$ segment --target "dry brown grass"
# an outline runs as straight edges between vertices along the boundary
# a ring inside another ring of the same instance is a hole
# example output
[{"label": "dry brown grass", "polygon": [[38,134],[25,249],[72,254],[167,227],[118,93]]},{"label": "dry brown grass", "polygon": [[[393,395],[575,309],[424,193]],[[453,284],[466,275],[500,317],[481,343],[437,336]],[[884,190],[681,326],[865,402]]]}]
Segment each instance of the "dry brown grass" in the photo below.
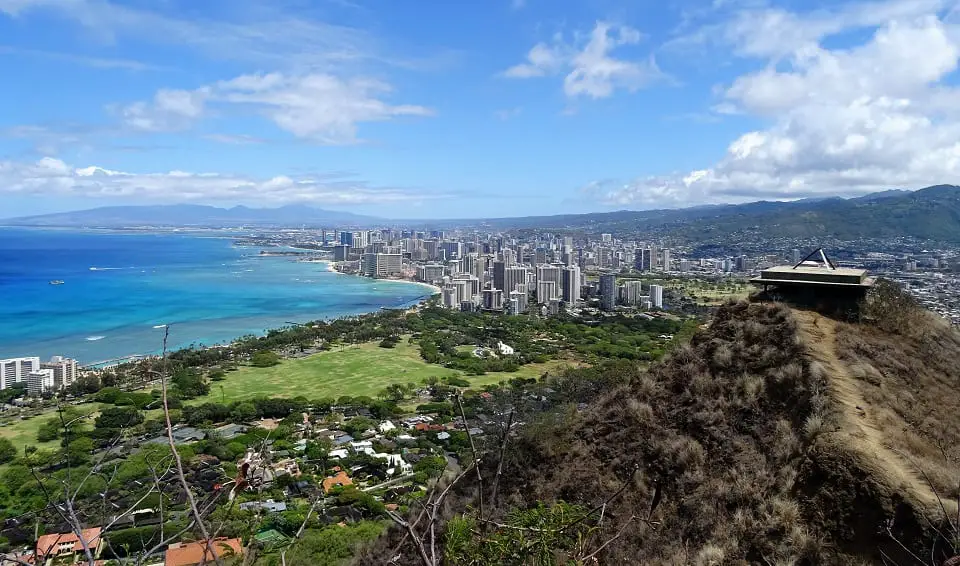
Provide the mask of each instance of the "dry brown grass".
[{"label": "dry brown grass", "polygon": [[838,324],[836,334],[837,352],[855,379],[865,402],[863,413],[880,431],[890,448],[902,454],[917,471],[923,471],[941,496],[957,500],[960,475],[960,352],[960,333],[932,314],[916,319],[906,334],[890,334],[866,325]]},{"label": "dry brown grass", "polygon": [[[895,449],[931,466],[937,487],[950,488],[949,467],[933,466],[937,438],[953,447],[960,434],[955,425],[960,396],[955,391],[960,370],[951,365],[949,352],[960,353],[960,340],[942,332],[923,334],[917,343],[885,336],[777,306],[738,303],[722,306],[710,327],[647,371],[621,366],[617,377],[581,384],[574,378],[553,386],[571,401],[582,398],[590,404],[584,412],[567,405],[540,415],[524,415],[525,425],[507,452],[498,506],[486,508],[496,519],[511,510],[561,500],[591,508],[619,493],[604,509],[604,529],[614,533],[633,516],[646,510],[658,489],[663,498],[654,515],[656,528],[630,526],[599,555],[600,564],[731,565],[751,564],[816,565],[880,564],[879,549],[893,555],[898,549],[884,533],[888,520],[897,517],[894,534],[916,549],[928,547],[928,533],[908,502],[902,484],[917,481],[916,474],[904,472],[905,481],[893,481],[882,460]],[[462,485],[448,502],[448,517],[476,506],[476,486]],[[862,428],[849,414],[861,402],[878,424]],[[388,549],[400,539],[392,535],[377,548]],[[375,564],[376,549],[363,564]]]}]

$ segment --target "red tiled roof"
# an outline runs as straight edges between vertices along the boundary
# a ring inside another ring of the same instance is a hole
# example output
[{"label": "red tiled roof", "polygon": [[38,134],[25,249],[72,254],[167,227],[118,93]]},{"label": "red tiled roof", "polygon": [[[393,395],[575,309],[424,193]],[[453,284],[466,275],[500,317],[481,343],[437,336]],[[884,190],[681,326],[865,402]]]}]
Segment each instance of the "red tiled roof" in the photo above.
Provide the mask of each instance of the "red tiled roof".
[{"label": "red tiled roof", "polygon": [[[69,552],[83,552],[83,545],[75,533],[71,532],[69,533],[61,533],[49,534],[39,537],[36,547],[36,555],[50,557]],[[101,527],[86,529],[81,530],[81,534],[88,548],[92,551],[100,545]],[[71,545],[68,550],[66,545]],[[63,551],[59,550],[63,546]]]},{"label": "red tiled roof", "polygon": [[208,564],[215,563],[216,558],[223,558],[231,556],[242,556],[243,552],[242,543],[239,538],[228,539],[221,538],[212,540],[209,545],[204,541],[199,541],[179,544],[178,546],[172,545],[165,552],[165,566],[192,566],[204,563]]},{"label": "red tiled roof", "polygon": [[325,493],[329,493],[336,485],[345,486],[352,485],[353,482],[345,472],[341,471],[332,476],[325,478],[323,481],[322,486]]}]

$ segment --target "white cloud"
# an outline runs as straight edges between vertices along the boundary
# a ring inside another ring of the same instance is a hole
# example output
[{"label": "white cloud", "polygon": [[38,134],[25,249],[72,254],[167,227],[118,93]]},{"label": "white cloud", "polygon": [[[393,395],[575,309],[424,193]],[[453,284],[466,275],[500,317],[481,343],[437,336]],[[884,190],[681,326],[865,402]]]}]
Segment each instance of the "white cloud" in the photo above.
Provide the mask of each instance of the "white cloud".
[{"label": "white cloud", "polygon": [[[770,119],[770,127],[744,133],[729,144],[725,156],[717,163],[694,172],[642,178],[627,182],[593,184],[584,191],[610,205],[651,207],[723,202],[739,202],[763,198],[786,199],[835,194],[849,196],[893,188],[916,188],[939,183],[957,183],[960,176],[960,90],[950,85],[960,58],[960,30],[943,20],[936,11],[918,15],[918,11],[934,9],[937,3],[920,0],[896,0],[891,2],[847,5],[837,13],[843,27],[835,22],[824,32],[819,18],[793,14],[784,15],[785,21],[806,22],[813,28],[793,29],[794,38],[784,40],[780,26],[755,30],[737,46],[745,54],[768,57],[767,67],[738,77],[719,92],[718,110]],[[890,19],[874,29],[869,37],[847,48],[827,47],[823,40],[829,35],[875,23],[881,16]],[[729,25],[739,30],[739,19]]]},{"label": "white cloud", "polygon": [[121,108],[119,114],[126,125],[136,130],[151,132],[174,131],[188,128],[203,115],[206,101],[211,93],[207,87],[193,91],[164,89],[157,92],[151,102],[137,102]]},{"label": "white cloud", "polygon": [[327,74],[314,74],[296,77],[275,73],[264,75],[246,75],[216,85],[214,98],[227,103],[250,105],[274,121],[278,127],[297,136],[327,143],[349,143],[357,140],[357,124],[361,122],[383,121],[402,116],[432,116],[432,110],[419,105],[391,105],[379,99],[393,89],[389,85],[380,81],[365,78],[343,79]]},{"label": "white cloud", "polygon": [[13,17],[27,18],[36,13],[51,13],[81,26],[105,45],[130,39],[180,47],[218,59],[233,60],[280,67],[317,68],[368,60],[390,61],[390,57],[380,56],[377,39],[358,29],[313,20],[301,13],[287,13],[265,2],[266,9],[251,2],[233,4],[227,13],[231,20],[174,17],[160,11],[161,5],[156,3],[150,11],[133,5],[105,0],[0,0],[0,12]]},{"label": "white cloud", "polygon": [[18,47],[0,45],[0,54],[34,57],[44,59],[64,61],[98,69],[122,69],[132,71],[148,71],[165,70],[164,67],[153,65],[130,59],[88,56],[69,53],[29,49]]},{"label": "white cloud", "polygon": [[0,194],[9,193],[47,197],[129,198],[135,202],[185,202],[208,203],[227,202],[266,205],[277,205],[291,203],[309,203],[341,205],[400,202],[407,202],[411,199],[430,199],[443,198],[448,195],[428,194],[408,189],[372,186],[342,175],[296,176],[279,175],[271,178],[260,178],[231,174],[172,171],[164,173],[130,173],[94,166],[76,168],[56,158],[46,157],[35,162],[0,161]]},{"label": "white cloud", "polygon": [[528,52],[526,62],[510,67],[502,74],[506,77],[518,79],[550,76],[564,73],[564,92],[570,98],[585,96],[592,98],[604,98],[609,96],[617,89],[624,89],[633,92],[664,76],[656,64],[652,55],[644,61],[638,61],[614,58],[611,53],[618,47],[638,44],[642,36],[635,28],[598,21],[585,43],[579,36],[575,36],[575,42],[567,43],[561,35],[556,35],[551,43],[538,43]]},{"label": "white cloud", "polygon": [[279,73],[244,75],[191,91],[175,90],[160,90],[151,102],[137,102],[122,108],[119,113],[127,126],[144,131],[168,131],[186,128],[203,117],[206,107],[210,105],[230,106],[235,110],[248,110],[264,115],[282,129],[298,137],[329,144],[353,143],[357,141],[357,124],[364,122],[382,121],[403,116],[432,116],[432,110],[419,105],[392,105],[380,99],[393,89],[385,82],[364,78],[343,79],[330,74],[318,73],[296,76]]}]

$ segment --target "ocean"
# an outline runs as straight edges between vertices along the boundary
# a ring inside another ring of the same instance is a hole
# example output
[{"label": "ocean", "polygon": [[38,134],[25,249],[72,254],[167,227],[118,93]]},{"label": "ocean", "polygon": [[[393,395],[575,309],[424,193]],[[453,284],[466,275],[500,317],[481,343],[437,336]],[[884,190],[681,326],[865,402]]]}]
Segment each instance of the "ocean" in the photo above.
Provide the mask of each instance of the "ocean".
[{"label": "ocean", "polygon": [[[153,326],[170,324],[170,348],[226,343],[238,337],[296,323],[408,306],[432,294],[430,289],[413,283],[376,280],[330,272],[326,263],[299,262],[289,257],[262,257],[259,247],[238,247],[228,238],[176,233],[159,234],[0,228],[0,357],[65,355],[86,364],[130,355],[158,353],[161,349],[162,331]],[[53,280],[63,280],[63,285],[50,285]]]}]

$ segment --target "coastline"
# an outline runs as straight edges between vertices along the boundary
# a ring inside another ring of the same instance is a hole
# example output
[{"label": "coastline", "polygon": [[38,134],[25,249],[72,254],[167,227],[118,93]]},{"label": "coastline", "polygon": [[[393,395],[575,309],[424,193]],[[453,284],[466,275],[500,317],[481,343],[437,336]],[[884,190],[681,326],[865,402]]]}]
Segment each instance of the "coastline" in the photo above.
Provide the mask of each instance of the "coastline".
[{"label": "coastline", "polygon": [[[220,242],[229,242],[232,238],[211,238],[194,235],[107,233],[92,231],[33,230],[19,234],[19,238],[40,241],[62,249],[88,249],[87,239],[112,238],[120,244],[116,253],[107,258],[94,254],[72,254],[68,262],[32,267],[11,291],[43,295],[33,303],[12,302],[0,306],[8,321],[16,320],[35,304],[55,314],[41,319],[58,321],[25,333],[0,325],[0,357],[64,355],[76,359],[83,365],[112,365],[118,360],[159,354],[159,342],[154,325],[172,322],[171,350],[194,347],[213,348],[231,343],[245,335],[261,336],[288,325],[287,321],[329,320],[375,313],[384,308],[406,309],[427,301],[437,289],[425,290],[418,281],[419,288],[376,285],[377,281],[363,277],[341,280],[328,273],[339,273],[333,260],[296,261],[301,258],[264,256]],[[5,237],[1,248],[18,251],[19,240]],[[118,267],[109,271],[90,271],[90,264]],[[50,287],[47,280],[66,279],[66,287]],[[175,261],[153,251],[176,250]],[[84,309],[97,313],[96,321]],[[117,289],[130,290],[116,296]]]},{"label": "coastline", "polygon": [[[133,361],[152,358],[159,358],[160,354],[156,352],[132,354],[113,359],[96,362],[82,365],[83,369],[90,371],[97,371],[104,370]],[[443,291],[437,286],[422,282],[403,279],[376,279],[372,281],[418,285],[431,290],[431,295],[420,298],[406,308],[407,310],[419,307],[433,296]],[[326,263],[326,271],[344,276],[363,277],[359,275],[344,273],[337,270],[337,262],[330,260],[314,260],[309,263]],[[241,338],[239,336],[227,342],[202,346],[202,350],[221,348],[231,345]],[[258,335],[262,336],[283,327],[264,328]],[[325,320],[335,320],[341,316],[335,316]],[[373,314],[378,311],[371,311],[360,315]],[[184,348],[178,348],[171,351],[177,351]]]},{"label": "coastline", "polygon": [[[404,278],[398,279],[382,278],[384,279],[370,279],[379,282],[389,282],[411,284],[416,285],[430,289],[434,295],[443,293],[440,287],[427,283]],[[357,277],[364,277],[364,276],[351,273],[343,273],[337,269],[337,262],[332,260],[317,260],[319,261],[326,262],[328,271],[338,273],[342,275],[351,275]]]}]

